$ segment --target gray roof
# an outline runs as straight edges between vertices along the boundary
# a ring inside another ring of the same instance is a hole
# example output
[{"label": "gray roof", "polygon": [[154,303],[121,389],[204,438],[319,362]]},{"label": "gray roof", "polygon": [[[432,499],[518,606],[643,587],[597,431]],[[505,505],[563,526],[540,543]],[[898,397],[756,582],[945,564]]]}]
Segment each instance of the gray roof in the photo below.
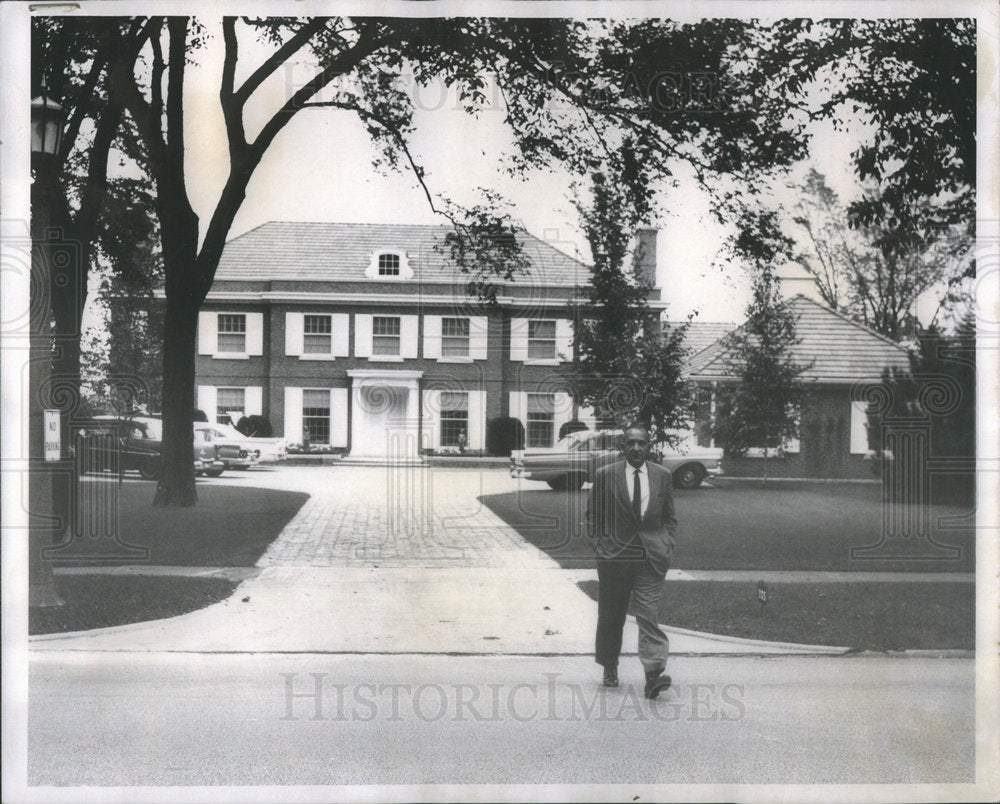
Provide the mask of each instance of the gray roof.
[{"label": "gray roof", "polygon": [[[799,376],[806,380],[830,383],[844,383],[865,380],[877,380],[885,369],[907,370],[909,366],[908,354],[905,349],[889,339],[802,295],[798,295],[789,300],[788,304],[797,319],[795,332],[801,341],[792,348],[792,358],[795,362],[812,365]],[[737,371],[724,337],[689,358],[685,372],[693,380],[730,380]]]},{"label": "gray roof", "polygon": [[[226,245],[215,277],[216,281],[367,281],[364,273],[376,251],[387,250],[404,250],[414,273],[413,281],[428,283],[452,283],[462,275],[449,258],[445,237],[452,227],[427,225],[300,222],[271,221],[229,241]],[[525,231],[517,235],[531,264],[528,276],[517,274],[513,281],[519,284],[536,282],[543,285],[582,286],[590,282],[590,268]]]},{"label": "gray roof", "polygon": [[[711,345],[734,329],[736,326],[735,322],[710,322],[693,320],[688,325],[685,333],[684,344],[688,350],[688,354],[692,357]],[[672,328],[680,327],[684,322],[670,322],[666,324]]]}]

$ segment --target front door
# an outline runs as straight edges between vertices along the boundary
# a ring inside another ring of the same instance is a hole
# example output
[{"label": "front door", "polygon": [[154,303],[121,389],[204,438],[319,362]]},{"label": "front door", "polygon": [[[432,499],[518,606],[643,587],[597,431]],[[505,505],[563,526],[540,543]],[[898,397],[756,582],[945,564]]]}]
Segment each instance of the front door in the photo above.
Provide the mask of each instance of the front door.
[{"label": "front door", "polygon": [[409,393],[406,387],[376,384],[366,384],[355,389],[353,418],[354,424],[352,436],[351,455],[355,457],[386,459],[402,457],[414,457],[416,453],[416,416],[409,413],[408,408]]}]

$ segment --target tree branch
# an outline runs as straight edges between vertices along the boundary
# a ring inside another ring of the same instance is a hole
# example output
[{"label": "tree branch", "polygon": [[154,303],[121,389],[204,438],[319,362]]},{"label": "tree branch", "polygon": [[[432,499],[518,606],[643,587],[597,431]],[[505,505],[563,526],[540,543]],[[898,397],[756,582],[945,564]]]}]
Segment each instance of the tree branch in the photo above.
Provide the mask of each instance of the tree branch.
[{"label": "tree branch", "polygon": [[393,41],[393,37],[377,36],[365,30],[351,48],[341,53],[321,71],[292,95],[264,126],[258,136],[245,150],[241,158],[231,160],[230,174],[208,226],[197,260],[199,291],[204,295],[210,287],[232,222],[245,196],[246,188],[257,166],[276,136],[309,99],[339,76],[355,68],[369,56],[383,46]]},{"label": "tree branch", "polygon": [[[296,52],[325,27],[331,18],[327,17],[318,17],[312,19],[296,32],[288,41],[283,44],[266,60],[259,66],[235,93],[235,98],[241,108],[257,88]],[[235,65],[235,18],[230,17],[223,20],[224,30],[232,33],[234,40],[234,67]],[[233,84],[230,83],[230,92]]]},{"label": "tree branch", "polygon": [[234,95],[235,70],[238,59],[238,40],[235,30],[236,17],[224,17],[222,22],[225,53],[220,88],[220,104],[224,115],[231,161],[235,155],[242,155],[246,147],[245,131],[243,121],[243,104]]}]

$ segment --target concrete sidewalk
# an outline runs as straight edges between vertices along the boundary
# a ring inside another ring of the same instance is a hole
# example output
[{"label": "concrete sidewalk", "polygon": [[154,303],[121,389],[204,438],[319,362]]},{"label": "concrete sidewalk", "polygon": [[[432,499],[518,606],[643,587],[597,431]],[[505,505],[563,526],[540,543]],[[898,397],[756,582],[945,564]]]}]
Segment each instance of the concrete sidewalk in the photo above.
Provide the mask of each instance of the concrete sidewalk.
[{"label": "concrete sidewalk", "polygon": [[[475,498],[485,493],[516,489],[518,482],[503,474],[418,467],[332,467],[328,469],[285,467],[279,472],[254,477],[238,476],[233,482],[307,491],[311,496],[258,562],[259,574],[244,581],[229,599],[188,615],[120,627],[30,638],[32,650],[342,653],[423,653],[549,655],[591,655],[597,612],[596,604],[576,586],[578,572],[561,570],[556,562],[527,542]],[[753,654],[844,653],[847,648],[803,646],[749,641],[669,629],[674,654]],[[630,617],[623,642],[634,653],[637,627]]]}]

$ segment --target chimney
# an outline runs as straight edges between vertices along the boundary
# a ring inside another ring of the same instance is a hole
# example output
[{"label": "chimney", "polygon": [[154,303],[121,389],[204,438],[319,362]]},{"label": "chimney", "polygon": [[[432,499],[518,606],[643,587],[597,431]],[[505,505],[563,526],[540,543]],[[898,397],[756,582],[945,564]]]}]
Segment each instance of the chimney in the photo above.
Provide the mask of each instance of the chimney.
[{"label": "chimney", "polygon": [[656,255],[658,230],[653,228],[642,228],[637,230],[636,237],[636,246],[634,254],[634,271],[637,279],[651,287],[657,287],[656,271],[657,265]]},{"label": "chimney", "polygon": [[787,300],[800,294],[825,306],[827,302],[823,299],[816,277],[797,264],[787,263],[779,268],[775,273],[782,299]]}]

